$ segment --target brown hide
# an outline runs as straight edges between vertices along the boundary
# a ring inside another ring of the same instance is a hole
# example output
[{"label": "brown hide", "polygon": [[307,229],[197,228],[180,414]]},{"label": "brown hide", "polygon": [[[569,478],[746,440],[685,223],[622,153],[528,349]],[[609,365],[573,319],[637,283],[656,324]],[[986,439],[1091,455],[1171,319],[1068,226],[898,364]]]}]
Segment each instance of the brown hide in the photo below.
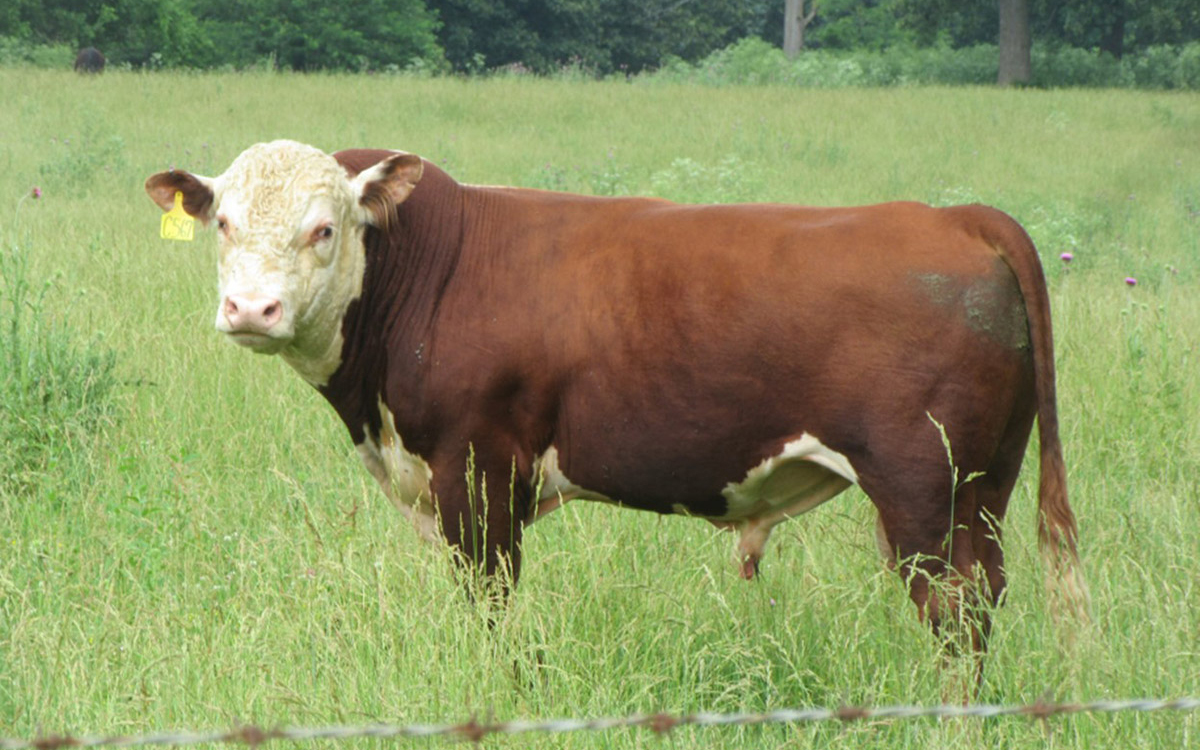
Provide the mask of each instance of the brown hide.
[{"label": "brown hide", "polygon": [[106,60],[103,54],[97,49],[93,47],[87,47],[79,51],[73,65],[75,72],[90,74],[94,74],[102,73],[105,67]]},{"label": "brown hide", "polygon": [[[1018,225],[1000,211],[978,206],[939,209],[912,203],[829,209],[775,205],[685,206],[652,199],[587,197],[530,190],[465,186],[427,162],[422,179],[386,231],[367,229],[365,290],[345,318],[343,364],[322,391],[343,417],[356,444],[379,432],[378,395],[382,395],[408,448],[429,463],[446,538],[492,572],[507,555],[517,574],[523,521],[531,518],[533,460],[554,445],[562,471],[572,482],[632,508],[719,518],[727,511],[723,490],[804,432],[847,457],[878,511],[887,546],[907,573],[914,559],[933,577],[970,580],[977,561],[986,572],[985,598],[994,602],[1004,585],[1001,555],[990,518],[1002,519],[1036,414],[1042,424],[1044,536],[1074,560],[1075,528],[1067,501],[1054,402],[1053,356],[1045,285],[1033,246]],[[463,472],[472,447],[476,472],[487,477],[486,518],[469,507]],[[930,594],[924,576],[913,576],[913,599],[934,625],[948,605]],[[392,153],[384,151],[346,151],[335,155],[352,176]],[[944,443],[933,420],[945,426],[960,480],[983,473],[955,493]]]}]

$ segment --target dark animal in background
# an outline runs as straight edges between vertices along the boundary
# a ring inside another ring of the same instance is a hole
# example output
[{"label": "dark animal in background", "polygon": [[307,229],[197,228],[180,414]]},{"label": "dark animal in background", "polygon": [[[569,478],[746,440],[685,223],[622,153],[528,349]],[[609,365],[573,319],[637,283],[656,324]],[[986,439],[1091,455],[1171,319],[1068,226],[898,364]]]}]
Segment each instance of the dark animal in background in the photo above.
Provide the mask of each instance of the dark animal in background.
[{"label": "dark animal in background", "polygon": [[88,47],[79,51],[74,63],[74,71],[81,73],[99,73],[103,72],[106,62],[104,55],[97,49],[93,47]]}]

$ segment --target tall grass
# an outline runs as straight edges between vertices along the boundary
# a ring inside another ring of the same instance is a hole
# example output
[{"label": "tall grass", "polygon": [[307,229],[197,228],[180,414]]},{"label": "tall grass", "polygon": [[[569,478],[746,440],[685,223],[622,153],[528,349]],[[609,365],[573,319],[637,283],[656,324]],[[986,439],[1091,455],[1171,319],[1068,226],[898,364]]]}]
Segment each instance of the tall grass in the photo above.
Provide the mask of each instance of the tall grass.
[{"label": "tall grass", "polygon": [[[110,397],[116,385],[113,378],[114,354],[95,341],[87,341],[66,331],[47,302],[54,289],[54,277],[35,285],[29,270],[30,248],[19,239],[7,238],[0,246],[0,369],[0,484],[9,494],[27,494],[57,486],[50,478],[78,473],[86,462],[86,448],[93,434],[106,423],[111,408]],[[40,198],[40,189],[34,188],[18,202],[14,216],[27,200]]]},{"label": "tall grass", "polygon": [[[752,710],[783,705],[940,702],[945,687],[938,645],[918,622],[901,584],[874,552],[871,506],[857,490],[776,531],[760,582],[737,580],[729,538],[698,522],[574,502],[529,529],[522,586],[492,633],[484,612],[462,598],[442,552],[425,546],[374,488],[332,411],[279,361],[234,350],[212,332],[215,251],[210,238],[170,245],[157,238],[158,212],[141,191],[144,176],[172,165],[214,175],[252,142],[287,136],[332,149],[358,145],[405,148],[430,158],[464,181],[664,195],[690,200],[760,200],[839,204],[910,198],[942,203],[981,199],[1011,212],[1031,230],[1047,266],[1055,312],[1063,433],[1096,623],[1068,649],[1065,629],[1048,616],[1034,531],[1036,461],[1032,458],[1013,498],[1005,535],[1011,588],[996,624],[980,700],[1008,702],[1200,693],[1200,620],[1195,562],[1199,558],[1200,380],[1194,331],[1200,330],[1200,96],[1173,94],[938,89],[816,91],[787,88],[386,77],[108,73],[92,78],[29,70],[0,72],[0,218],[37,184],[44,192],[35,211],[22,210],[19,233],[31,289],[56,278],[39,312],[74,342],[96,342],[115,352],[111,420],[74,438],[90,458],[59,467],[58,503],[45,485],[0,483],[0,734],[137,731],[254,722],[280,724],[606,714],[648,710]],[[742,745],[939,747],[1044,745],[1043,726],[1010,719],[987,724],[918,722],[677,731],[667,741],[633,733],[488,740],[498,746]],[[1196,743],[1196,714],[1062,717],[1049,724],[1055,746],[1176,748]]]}]

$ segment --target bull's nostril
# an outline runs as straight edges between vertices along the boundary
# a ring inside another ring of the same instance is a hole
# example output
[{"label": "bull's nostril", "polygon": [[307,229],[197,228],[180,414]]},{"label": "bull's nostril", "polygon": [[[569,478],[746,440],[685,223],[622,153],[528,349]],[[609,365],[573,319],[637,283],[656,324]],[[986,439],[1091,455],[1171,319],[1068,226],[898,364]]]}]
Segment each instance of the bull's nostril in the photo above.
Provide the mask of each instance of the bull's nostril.
[{"label": "bull's nostril", "polygon": [[230,332],[241,333],[266,333],[283,320],[283,303],[279,299],[254,295],[247,296],[232,294],[224,298],[221,308],[223,317]]}]

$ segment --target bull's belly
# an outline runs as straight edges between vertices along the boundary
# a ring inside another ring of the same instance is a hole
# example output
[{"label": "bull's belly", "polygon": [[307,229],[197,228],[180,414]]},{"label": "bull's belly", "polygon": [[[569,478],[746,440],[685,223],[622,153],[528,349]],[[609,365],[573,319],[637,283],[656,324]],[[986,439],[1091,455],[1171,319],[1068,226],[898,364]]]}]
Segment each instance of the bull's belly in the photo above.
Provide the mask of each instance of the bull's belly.
[{"label": "bull's belly", "polygon": [[[704,518],[718,527],[740,533],[737,552],[743,575],[749,577],[753,575],[773,527],[786,519],[805,513],[832,498],[857,481],[857,476],[847,457],[827,447],[811,435],[804,434],[786,444],[778,455],[769,457],[751,469],[739,480],[729,482],[721,492],[725,502],[724,512],[719,515],[700,514],[692,511],[684,501],[671,505],[670,512]],[[562,472],[557,449],[553,446],[535,461],[533,476],[536,503],[528,521],[533,521],[575,498],[613,503],[621,500],[575,484]]]},{"label": "bull's belly", "polygon": [[[657,510],[704,518],[720,528],[739,532],[737,549],[744,576],[752,576],[773,527],[791,517],[806,513],[857,482],[857,476],[847,457],[831,449],[809,434],[803,434],[784,445],[781,451],[748,470],[743,477],[728,482],[720,492],[724,507],[717,512],[697,512],[697,508],[712,509],[722,506],[710,498],[690,505],[687,498]],[[431,541],[438,538],[435,508],[431,490],[432,473],[426,461],[407,451],[395,428],[393,416],[380,401],[382,427],[377,441],[370,436],[357,447],[364,463],[396,507],[410,519],[421,536]],[[620,504],[624,500],[575,484],[562,470],[557,449],[552,446],[534,461],[532,477],[535,502],[525,523],[533,522],[570,500],[581,499]]]}]

